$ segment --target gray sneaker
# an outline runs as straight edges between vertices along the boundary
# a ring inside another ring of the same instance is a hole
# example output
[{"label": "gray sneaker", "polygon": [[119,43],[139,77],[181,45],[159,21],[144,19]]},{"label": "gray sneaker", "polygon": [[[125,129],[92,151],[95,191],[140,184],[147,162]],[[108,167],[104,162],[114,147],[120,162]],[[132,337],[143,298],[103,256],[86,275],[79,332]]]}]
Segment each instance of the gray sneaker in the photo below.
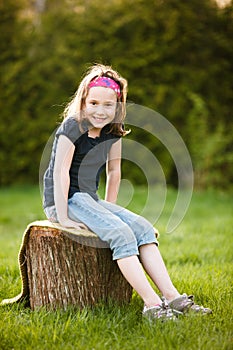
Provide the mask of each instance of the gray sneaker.
[{"label": "gray sneaker", "polygon": [[168,302],[168,306],[173,310],[175,310],[185,313],[189,311],[193,311],[197,313],[207,314],[211,314],[212,312],[212,310],[196,304],[194,303],[194,299],[193,295],[186,296],[188,295],[186,294],[184,294],[179,297],[175,299],[170,302]]},{"label": "gray sneaker", "polygon": [[191,307],[194,303],[192,298],[190,297],[192,296],[187,296],[187,294],[182,294],[182,295],[175,299],[169,302],[168,301],[168,306],[173,310],[180,311],[178,312],[186,313]]},{"label": "gray sneaker", "polygon": [[209,308],[204,307],[200,305],[194,303],[194,298],[192,295],[188,297],[191,299],[189,300],[193,300],[193,303],[190,309],[192,311],[197,313],[206,314],[212,314],[212,310]]},{"label": "gray sneaker", "polygon": [[161,305],[151,306],[153,307],[146,307],[145,305],[142,313],[143,317],[147,318],[149,321],[153,321],[160,320],[161,322],[165,322],[166,321],[171,320],[175,321],[177,318],[177,316],[182,314],[183,313],[176,310],[173,310],[163,301]]}]

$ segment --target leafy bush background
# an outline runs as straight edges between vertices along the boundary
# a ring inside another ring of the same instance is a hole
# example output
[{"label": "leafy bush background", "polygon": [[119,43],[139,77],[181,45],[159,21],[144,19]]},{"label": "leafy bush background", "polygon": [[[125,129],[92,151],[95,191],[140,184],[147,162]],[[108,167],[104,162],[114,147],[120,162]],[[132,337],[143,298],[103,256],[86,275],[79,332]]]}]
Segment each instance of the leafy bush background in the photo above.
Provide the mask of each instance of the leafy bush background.
[{"label": "leafy bush background", "polygon": [[[233,35],[232,2],[224,8],[219,8],[213,0],[195,0],[184,2],[173,0],[123,0],[110,0],[106,2],[98,0],[81,1],[77,0],[53,0],[29,2],[25,0],[1,0],[0,63],[1,90],[0,99],[1,118],[0,129],[0,186],[7,185],[18,182],[37,182],[39,165],[44,146],[60,119],[64,106],[75,91],[86,68],[94,62],[110,64],[129,80],[129,101],[149,107],[157,111],[167,118],[177,129],[183,138],[190,152],[194,167],[196,186],[200,188],[213,187],[230,188],[233,179],[232,152],[233,129],[232,124],[232,39]],[[130,137],[142,140],[156,155],[161,162],[168,183],[175,185],[177,181],[173,162],[161,144],[138,129]],[[143,174],[129,163],[123,162],[123,169],[129,179],[140,184],[144,181]]]}]

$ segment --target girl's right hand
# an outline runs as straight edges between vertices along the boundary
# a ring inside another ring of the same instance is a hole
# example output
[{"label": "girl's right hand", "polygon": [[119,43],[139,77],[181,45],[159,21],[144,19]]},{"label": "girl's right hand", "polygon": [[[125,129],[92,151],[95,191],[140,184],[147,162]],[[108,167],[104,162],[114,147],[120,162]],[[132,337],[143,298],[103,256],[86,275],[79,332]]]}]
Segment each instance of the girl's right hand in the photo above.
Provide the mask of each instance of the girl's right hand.
[{"label": "girl's right hand", "polygon": [[66,219],[65,219],[59,222],[63,227],[72,228],[79,229],[83,229],[88,230],[88,228],[85,224],[74,221],[68,218]]}]

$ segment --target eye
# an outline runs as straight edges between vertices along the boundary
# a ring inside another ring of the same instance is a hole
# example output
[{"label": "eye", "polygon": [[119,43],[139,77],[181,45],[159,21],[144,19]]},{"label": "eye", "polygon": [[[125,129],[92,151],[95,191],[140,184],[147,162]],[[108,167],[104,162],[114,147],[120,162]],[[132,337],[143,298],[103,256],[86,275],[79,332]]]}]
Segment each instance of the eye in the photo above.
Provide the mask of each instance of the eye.
[{"label": "eye", "polygon": [[95,101],[89,101],[89,104],[93,106],[97,105],[97,102]]},{"label": "eye", "polygon": [[105,103],[106,108],[107,107],[111,107],[109,108],[114,107],[114,103],[109,102]]}]

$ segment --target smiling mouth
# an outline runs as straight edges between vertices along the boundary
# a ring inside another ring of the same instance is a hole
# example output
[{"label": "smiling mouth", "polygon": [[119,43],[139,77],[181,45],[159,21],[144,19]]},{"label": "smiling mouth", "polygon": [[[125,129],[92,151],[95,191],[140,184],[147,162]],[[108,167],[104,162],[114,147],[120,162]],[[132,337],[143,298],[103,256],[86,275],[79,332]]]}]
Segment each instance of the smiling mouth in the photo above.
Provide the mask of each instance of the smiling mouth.
[{"label": "smiling mouth", "polygon": [[101,121],[99,122],[104,121],[107,119],[106,117],[102,118],[104,117],[100,118],[102,117],[92,117],[97,121]]}]

